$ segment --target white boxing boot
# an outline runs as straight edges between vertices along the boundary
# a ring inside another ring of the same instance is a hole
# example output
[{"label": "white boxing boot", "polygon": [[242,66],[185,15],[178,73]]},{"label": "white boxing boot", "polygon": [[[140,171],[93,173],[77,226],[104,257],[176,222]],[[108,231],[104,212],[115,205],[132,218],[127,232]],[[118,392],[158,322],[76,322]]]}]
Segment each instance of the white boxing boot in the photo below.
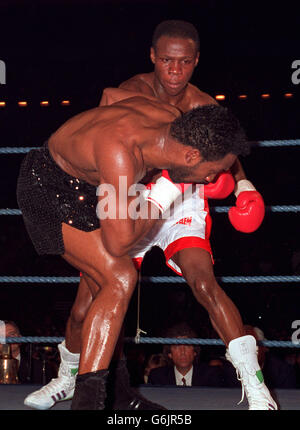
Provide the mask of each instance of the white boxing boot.
[{"label": "white boxing boot", "polygon": [[74,392],[76,376],[78,372],[80,354],[69,352],[65,345],[65,341],[63,341],[58,347],[60,354],[61,361],[58,373],[58,377],[53,379],[46,385],[40,389],[30,394],[25,398],[24,403],[27,406],[37,409],[43,410],[48,409],[55,405],[56,402],[72,399]]},{"label": "white boxing boot", "polygon": [[238,379],[241,381],[243,393],[240,403],[243,401],[245,391],[249,404],[249,410],[276,410],[278,409],[277,405],[271,396],[269,391],[265,384],[262,372],[257,360],[257,347],[255,338],[249,334],[235,339],[230,342],[226,354],[226,358],[232,363],[236,370]]}]

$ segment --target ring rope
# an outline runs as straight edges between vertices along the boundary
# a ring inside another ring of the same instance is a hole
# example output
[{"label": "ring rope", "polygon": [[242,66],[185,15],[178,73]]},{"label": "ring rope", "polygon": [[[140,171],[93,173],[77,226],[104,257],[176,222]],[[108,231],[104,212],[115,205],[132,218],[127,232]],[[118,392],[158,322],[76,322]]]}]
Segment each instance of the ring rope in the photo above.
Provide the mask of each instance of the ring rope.
[{"label": "ring rope", "polygon": [[[295,213],[300,212],[300,205],[275,205],[273,206],[268,206],[266,207],[266,211],[268,211],[278,213],[282,213],[293,212]],[[21,215],[21,210],[17,209],[11,209],[7,208],[5,209],[0,209],[0,215]],[[216,206],[210,208],[210,212],[222,213],[226,213],[230,210],[230,206]]]},{"label": "ring rope", "polygon": [[[283,140],[267,140],[257,141],[253,142],[253,146],[264,147],[275,147],[292,146],[290,147],[300,146],[300,139],[290,139],[286,140],[282,139]],[[0,154],[15,154],[26,153],[33,149],[39,149],[39,147],[1,147],[0,150]]]},{"label": "ring rope", "polygon": [[[274,212],[276,213],[285,212],[300,212],[300,205],[275,205],[273,206],[268,206],[266,207],[266,211]],[[210,212],[222,213],[226,213],[230,210],[231,206],[216,206],[214,207],[210,207]]]},{"label": "ring rope", "polygon": [[[154,338],[146,337],[141,337],[138,343],[148,344],[152,344],[156,343],[161,344],[182,344],[205,345],[224,345],[223,341],[219,339],[211,339],[189,338],[190,339],[184,338],[170,338],[152,337]],[[276,347],[300,347],[300,342],[285,341],[269,340],[263,341],[257,341],[257,343],[265,346]],[[130,340],[130,338],[126,338],[126,342]]]},{"label": "ring rope", "polygon": [[[129,342],[145,344],[181,344],[202,345],[209,346],[207,345],[217,346],[219,345],[224,346],[224,342],[219,339],[186,338],[172,338],[152,337],[154,338],[146,337],[139,337],[138,342],[136,337],[126,337],[124,342]],[[20,337],[7,337],[1,339],[2,343],[10,343],[8,344],[17,343],[61,343],[65,339],[64,337],[48,336],[22,336]],[[263,341],[258,341],[258,344],[270,347],[277,347],[288,348],[293,347],[300,348],[300,342],[269,340]]]},{"label": "ring rope", "polygon": [[[224,283],[273,283],[296,283],[300,282],[300,275],[277,275],[275,276],[226,276],[216,277],[217,280]],[[67,283],[79,283],[81,277],[63,276],[0,276],[0,283],[49,283],[53,284],[60,283],[62,284]],[[156,276],[154,277],[142,277],[142,281],[154,283],[186,283],[185,279],[179,276]]]},{"label": "ring rope", "polygon": [[[221,282],[228,283],[263,283],[280,282],[278,283],[285,282],[300,282],[300,275],[287,275],[289,276],[281,275],[277,276],[225,276],[217,277],[215,278]],[[143,277],[143,280],[154,283],[186,283],[185,279],[181,277],[171,276],[158,276],[154,277]]]}]

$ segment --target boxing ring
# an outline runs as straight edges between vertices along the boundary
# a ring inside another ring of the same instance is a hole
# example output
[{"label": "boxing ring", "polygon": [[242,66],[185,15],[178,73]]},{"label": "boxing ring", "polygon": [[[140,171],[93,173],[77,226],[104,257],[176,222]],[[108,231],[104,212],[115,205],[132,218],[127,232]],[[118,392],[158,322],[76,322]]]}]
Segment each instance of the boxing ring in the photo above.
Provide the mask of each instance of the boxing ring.
[{"label": "boxing ring", "polygon": [[[137,389],[148,399],[163,406],[170,411],[247,410],[247,400],[238,405],[241,395],[241,389],[194,387],[162,387],[142,385]],[[0,388],[0,410],[30,410],[23,403],[25,397],[41,386],[30,384],[2,384]],[[30,284],[78,284],[80,278],[76,276],[0,276],[0,285],[13,284],[23,285]],[[229,284],[256,284],[289,283],[299,286],[300,282],[300,276],[292,276],[280,275],[278,276],[222,276],[217,278],[220,283]],[[277,400],[281,410],[300,410],[300,389],[276,389],[271,391]],[[179,339],[149,337],[143,336],[143,332],[138,325],[136,338],[126,338],[125,341],[140,344],[174,344],[179,343]],[[141,283],[152,284],[171,284],[186,283],[184,279],[178,276],[150,276],[141,278]],[[40,343],[57,344],[62,341],[64,337],[34,336],[23,336],[18,339],[18,343],[27,343],[36,344]],[[257,142],[257,147],[300,147],[300,139],[293,140],[269,140]],[[274,216],[278,213],[300,213],[300,205],[278,205],[266,207],[266,216]],[[300,341],[285,341],[273,339],[259,342],[270,348],[300,348]],[[180,339],[180,343],[216,346],[224,345],[220,339],[200,339]],[[23,148],[1,147],[0,154],[24,154],[33,148]],[[22,212],[18,209],[0,208],[0,216],[20,216]],[[57,411],[70,409],[71,401],[64,401],[56,404],[51,410]],[[226,214],[230,208],[226,206],[216,206],[211,208],[211,212]],[[4,343],[15,343],[16,339],[12,337],[6,337]]]},{"label": "boxing ring", "polygon": [[[144,385],[139,387],[139,391],[144,397],[153,402],[162,405],[169,411],[214,411],[218,410],[223,411],[244,411],[248,409],[248,405],[246,400],[238,405],[241,397],[241,389],[237,388],[184,387],[175,387],[167,386],[157,387]],[[0,411],[9,410],[28,411],[32,409],[24,405],[24,400],[26,396],[41,387],[39,385],[31,384],[23,384],[17,386],[12,384],[10,385],[0,385]],[[294,389],[279,389],[272,391],[272,393],[280,405],[282,411],[300,410],[300,390]],[[50,411],[62,411],[70,410],[71,404],[71,400],[67,400],[55,404]],[[41,413],[45,413],[45,411],[35,411]]]}]

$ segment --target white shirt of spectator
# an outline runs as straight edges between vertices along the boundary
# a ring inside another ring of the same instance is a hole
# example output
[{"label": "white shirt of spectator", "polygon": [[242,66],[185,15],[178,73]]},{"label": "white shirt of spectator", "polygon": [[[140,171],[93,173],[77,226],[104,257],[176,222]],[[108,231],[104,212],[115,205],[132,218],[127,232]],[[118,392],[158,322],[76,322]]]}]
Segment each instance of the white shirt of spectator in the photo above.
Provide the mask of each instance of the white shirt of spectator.
[{"label": "white shirt of spectator", "polygon": [[185,378],[186,384],[186,386],[192,386],[192,381],[193,369],[193,365],[192,367],[187,374],[183,375],[180,373],[176,367],[175,365],[174,368],[174,369],[176,381],[176,385],[184,385],[182,381],[182,378]]}]

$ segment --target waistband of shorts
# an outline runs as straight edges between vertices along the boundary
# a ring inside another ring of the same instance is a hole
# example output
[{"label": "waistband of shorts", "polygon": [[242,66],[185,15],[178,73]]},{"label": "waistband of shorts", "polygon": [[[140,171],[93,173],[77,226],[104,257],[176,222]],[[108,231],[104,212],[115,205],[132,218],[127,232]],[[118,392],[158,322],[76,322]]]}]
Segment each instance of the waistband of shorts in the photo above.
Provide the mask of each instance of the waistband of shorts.
[{"label": "waistband of shorts", "polygon": [[84,180],[73,176],[63,170],[57,163],[54,159],[49,149],[49,148],[48,140],[43,143],[40,149],[44,158],[49,162],[58,174],[59,175],[70,180],[73,180],[82,185],[90,189],[94,190],[95,186],[90,184]]}]

